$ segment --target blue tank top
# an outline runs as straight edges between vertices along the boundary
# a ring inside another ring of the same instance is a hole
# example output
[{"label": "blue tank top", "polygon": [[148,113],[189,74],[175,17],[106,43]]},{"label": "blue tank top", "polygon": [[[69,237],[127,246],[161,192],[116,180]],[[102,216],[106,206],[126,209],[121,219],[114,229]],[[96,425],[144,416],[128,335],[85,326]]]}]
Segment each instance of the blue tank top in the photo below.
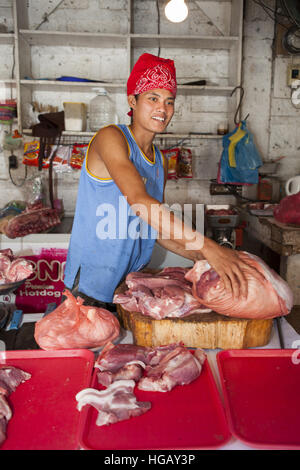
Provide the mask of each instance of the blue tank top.
[{"label": "blue tank top", "polygon": [[[157,235],[156,231],[134,213],[113,179],[96,177],[88,169],[88,155],[90,146],[94,136],[89,145],[81,171],[79,182],[75,213],[66,264],[64,282],[66,287],[71,289],[80,268],[79,291],[95,299],[105,302],[112,302],[115,289],[128,273],[141,270],[150,260]],[[127,125],[117,125],[127,140],[130,159],[135,166],[143,180],[148,194],[159,201],[163,202],[164,174],[163,156],[154,144],[153,151],[154,160],[152,163],[141,150],[135,140],[134,136]]]}]

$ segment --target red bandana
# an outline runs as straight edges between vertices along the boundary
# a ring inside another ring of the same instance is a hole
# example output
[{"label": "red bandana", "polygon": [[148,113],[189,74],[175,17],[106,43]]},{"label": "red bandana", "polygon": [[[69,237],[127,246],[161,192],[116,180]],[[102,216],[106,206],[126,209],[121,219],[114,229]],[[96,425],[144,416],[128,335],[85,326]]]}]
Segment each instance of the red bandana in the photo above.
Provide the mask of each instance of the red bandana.
[{"label": "red bandana", "polygon": [[[176,98],[177,87],[176,76],[176,72],[173,60],[165,59],[147,53],[143,53],[134,66],[127,82],[127,95],[137,95],[147,91],[160,88],[169,90]],[[129,115],[133,115],[130,111]]]}]

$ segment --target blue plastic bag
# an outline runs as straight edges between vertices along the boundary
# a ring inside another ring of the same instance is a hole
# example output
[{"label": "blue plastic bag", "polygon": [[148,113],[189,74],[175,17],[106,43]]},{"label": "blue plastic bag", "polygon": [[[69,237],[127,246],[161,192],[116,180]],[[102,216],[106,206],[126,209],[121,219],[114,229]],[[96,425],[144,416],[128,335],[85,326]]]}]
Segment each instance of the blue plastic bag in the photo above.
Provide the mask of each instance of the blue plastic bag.
[{"label": "blue plastic bag", "polygon": [[218,176],[218,183],[237,184],[257,184],[259,180],[258,169],[262,164],[261,158],[254,143],[252,135],[247,128],[245,120],[241,122],[234,131],[233,131],[223,136],[223,149],[219,165]]}]

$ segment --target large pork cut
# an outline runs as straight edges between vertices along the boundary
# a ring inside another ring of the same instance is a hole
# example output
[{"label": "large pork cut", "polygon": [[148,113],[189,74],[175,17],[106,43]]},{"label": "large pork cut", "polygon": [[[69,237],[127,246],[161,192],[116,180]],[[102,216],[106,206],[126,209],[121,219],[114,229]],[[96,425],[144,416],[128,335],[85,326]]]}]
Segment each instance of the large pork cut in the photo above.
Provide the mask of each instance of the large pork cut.
[{"label": "large pork cut", "polygon": [[287,283],[273,270],[263,261],[258,257],[252,254],[240,251],[239,256],[247,263],[258,270],[262,274],[264,279],[260,281],[252,275],[250,268],[242,268],[248,284],[248,294],[246,299],[240,298],[234,298],[232,294],[225,289],[224,285],[216,271],[210,266],[206,260],[197,261],[194,266],[186,275],[186,279],[193,283],[193,295],[200,302],[220,314],[232,317],[245,318],[266,319],[286,315],[291,311],[293,304],[293,295],[291,290]]},{"label": "large pork cut", "polygon": [[92,388],[83,389],[75,396],[78,403],[77,407],[79,411],[87,404],[93,406],[98,412],[96,423],[96,425],[101,426],[111,424],[144,414],[146,412],[151,408],[151,402],[138,402],[134,393],[135,381],[131,380],[118,380],[105,389],[100,391]]},{"label": "large pork cut", "polygon": [[39,233],[44,232],[51,228],[60,224],[60,219],[56,210],[49,207],[43,207],[45,208],[34,210],[27,210],[16,216],[10,220],[8,222],[4,229],[4,232],[7,237],[13,239],[19,237],[23,237],[29,234],[35,233]]},{"label": "large pork cut", "polygon": [[0,250],[0,285],[5,284],[13,283],[27,278],[31,275],[33,271],[33,267],[31,263],[25,259],[21,257],[14,256],[14,255],[11,249]]},{"label": "large pork cut", "polygon": [[209,312],[210,309],[201,304],[192,294],[192,283],[185,279],[185,275],[189,269],[177,267],[173,268],[169,267],[155,274],[140,272],[129,273],[126,278],[126,284],[128,288],[124,293],[115,294],[113,302],[120,304],[127,310],[141,313],[142,314],[159,320],[165,318],[177,318],[201,312]]},{"label": "large pork cut", "polygon": [[83,305],[84,300],[79,297],[75,298],[67,289],[64,293],[67,297],[65,301],[58,306],[55,310],[37,322],[36,321],[34,337],[37,343],[41,348],[46,350],[59,349],[86,348],[94,348],[102,346],[118,337],[120,332],[120,326],[118,321],[114,315],[106,309],[88,306]]},{"label": "large pork cut", "polygon": [[0,369],[0,446],[5,441],[6,437],[6,431],[8,422],[12,416],[12,411],[7,400],[7,398],[11,393],[15,391],[18,386],[22,383],[31,378],[31,374],[28,373],[18,368],[11,366],[1,366]]}]

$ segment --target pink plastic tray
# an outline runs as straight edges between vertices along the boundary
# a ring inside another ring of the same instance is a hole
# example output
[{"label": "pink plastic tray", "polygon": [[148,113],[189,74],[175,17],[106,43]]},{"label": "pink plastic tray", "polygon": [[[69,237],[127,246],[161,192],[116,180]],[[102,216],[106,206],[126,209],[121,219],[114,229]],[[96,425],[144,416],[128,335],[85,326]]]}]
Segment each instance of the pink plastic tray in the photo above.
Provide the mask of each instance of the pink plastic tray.
[{"label": "pink plastic tray", "polygon": [[[207,449],[221,447],[231,438],[226,421],[225,414],[208,362],[206,361],[200,376],[195,381],[188,385],[175,387],[171,392],[146,392],[135,389],[136,396],[139,401],[148,401],[152,402],[152,408],[143,415],[110,425],[100,427],[96,425],[97,411],[91,406],[87,405],[81,410],[80,431],[79,438],[82,447],[86,449],[100,450],[117,449],[121,450],[128,449]],[[101,390],[102,386],[98,384],[95,369],[91,387]]]},{"label": "pink plastic tray", "polygon": [[0,449],[21,450],[63,450],[79,449],[78,438],[79,422],[80,414],[76,408],[77,404],[75,396],[80,390],[89,386],[94,363],[94,354],[88,350],[45,351],[33,350],[35,351],[16,351],[0,352],[0,365],[12,365],[32,374],[29,380],[19,385],[15,392],[10,394],[8,400],[13,411],[13,415],[7,426],[7,437]]},{"label": "pink plastic tray", "polygon": [[293,449],[300,449],[300,434],[299,430],[300,414],[300,374],[299,351],[292,349],[287,350],[275,349],[266,349],[262,350],[229,350],[218,353],[217,359],[224,396],[227,416],[230,430],[233,435],[250,446],[258,448]]}]

